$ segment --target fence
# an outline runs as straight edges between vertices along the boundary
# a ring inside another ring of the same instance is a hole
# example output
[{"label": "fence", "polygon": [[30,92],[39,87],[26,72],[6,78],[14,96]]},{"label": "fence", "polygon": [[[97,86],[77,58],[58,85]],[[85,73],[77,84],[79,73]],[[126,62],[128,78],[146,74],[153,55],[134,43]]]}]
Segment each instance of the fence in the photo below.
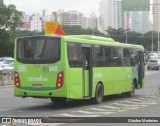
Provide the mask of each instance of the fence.
[{"label": "fence", "polygon": [[14,74],[13,73],[11,74],[3,74],[3,70],[0,74],[0,86],[11,85],[15,84],[14,83]]}]

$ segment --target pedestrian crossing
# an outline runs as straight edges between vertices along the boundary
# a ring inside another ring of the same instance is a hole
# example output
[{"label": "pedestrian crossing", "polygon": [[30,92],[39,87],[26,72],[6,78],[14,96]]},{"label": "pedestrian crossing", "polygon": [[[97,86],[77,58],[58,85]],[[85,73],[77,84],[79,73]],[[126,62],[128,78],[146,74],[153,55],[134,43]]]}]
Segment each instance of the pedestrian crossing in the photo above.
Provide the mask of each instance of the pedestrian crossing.
[{"label": "pedestrian crossing", "polygon": [[154,94],[152,95],[136,98],[131,98],[127,100],[124,100],[107,104],[108,103],[102,105],[98,105],[94,107],[90,108],[88,108],[81,110],[71,111],[55,115],[48,115],[48,117],[99,117],[104,116],[115,113],[120,112],[121,112],[137,109],[153,105],[160,103],[160,96],[158,94]]},{"label": "pedestrian crossing", "polygon": [[[131,98],[127,100],[123,100],[110,103],[106,103],[101,105],[97,105],[94,107],[84,109],[73,111],[71,111],[55,115],[49,115],[46,117],[103,117],[107,115],[116,113],[120,112],[124,112],[133,110],[138,109],[149,106],[158,104],[159,102],[160,104],[160,95],[158,94],[152,94],[154,95],[150,95],[142,97],[135,98]],[[53,126],[61,125],[66,123],[52,123],[52,125]],[[50,126],[51,124],[42,124],[42,126]]]}]

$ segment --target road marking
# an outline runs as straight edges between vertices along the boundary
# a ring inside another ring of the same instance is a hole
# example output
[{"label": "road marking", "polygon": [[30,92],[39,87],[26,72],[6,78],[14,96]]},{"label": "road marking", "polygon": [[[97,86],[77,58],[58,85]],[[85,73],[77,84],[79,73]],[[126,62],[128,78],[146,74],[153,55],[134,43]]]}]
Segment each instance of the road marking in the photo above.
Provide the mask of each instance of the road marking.
[{"label": "road marking", "polygon": [[[145,102],[145,101],[144,100],[136,99],[132,99],[132,101],[142,102],[146,103]],[[153,101],[151,100],[152,101],[147,100],[149,101],[146,101],[147,102],[155,102],[155,100]]]},{"label": "road marking", "polygon": [[65,113],[61,113],[63,114],[58,114],[56,117],[58,117],[60,115],[60,116],[69,117],[96,117],[100,116],[95,114],[89,115],[78,115]]},{"label": "road marking", "polygon": [[118,107],[116,107],[108,105],[102,105],[104,106],[99,106],[101,107],[114,109],[118,109]]},{"label": "road marking", "polygon": [[113,112],[107,112],[109,111],[105,112],[93,112],[80,110],[78,111],[73,111],[76,113],[91,114],[91,115],[94,114],[101,115],[105,115],[113,113],[116,113],[112,111]]},{"label": "road marking", "polygon": [[145,107],[147,105],[130,105],[118,103],[113,103],[113,105],[116,105],[129,107]]},{"label": "road marking", "polygon": [[77,111],[73,111],[75,112],[87,114],[95,114],[92,112],[81,110]]},{"label": "road marking", "polygon": [[128,101],[125,101],[122,103],[126,102],[124,103],[129,103],[141,105],[141,104],[150,105],[156,104],[158,102],[146,102],[140,103]]},{"label": "road marking", "polygon": [[87,108],[89,109],[97,111],[107,111],[105,112],[113,111],[113,109],[111,110],[107,110],[96,108]]},{"label": "road marking", "polygon": [[[135,99],[124,100],[117,102],[109,104],[96,106],[91,108],[81,109],[83,110],[72,111],[68,112],[55,115],[50,115],[50,117],[99,117],[115,113],[119,112],[130,111],[128,110],[133,110],[145,107],[151,105],[157,104],[158,102],[156,101],[160,99],[159,98],[155,96],[151,96],[153,97],[143,97]],[[63,124],[65,124],[64,122]]]},{"label": "road marking", "polygon": [[0,111],[5,111],[9,109],[7,109],[0,109]]},{"label": "road marking", "polygon": [[160,99],[160,97],[156,96],[144,96],[148,98]]}]

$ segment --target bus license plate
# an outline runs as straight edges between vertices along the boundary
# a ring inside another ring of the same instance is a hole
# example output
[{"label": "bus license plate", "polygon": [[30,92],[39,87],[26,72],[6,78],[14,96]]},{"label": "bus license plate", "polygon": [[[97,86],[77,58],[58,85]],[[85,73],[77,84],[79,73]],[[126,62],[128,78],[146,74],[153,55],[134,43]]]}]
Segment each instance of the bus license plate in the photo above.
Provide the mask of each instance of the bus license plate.
[{"label": "bus license plate", "polygon": [[33,87],[36,88],[42,88],[42,84],[33,84]]}]

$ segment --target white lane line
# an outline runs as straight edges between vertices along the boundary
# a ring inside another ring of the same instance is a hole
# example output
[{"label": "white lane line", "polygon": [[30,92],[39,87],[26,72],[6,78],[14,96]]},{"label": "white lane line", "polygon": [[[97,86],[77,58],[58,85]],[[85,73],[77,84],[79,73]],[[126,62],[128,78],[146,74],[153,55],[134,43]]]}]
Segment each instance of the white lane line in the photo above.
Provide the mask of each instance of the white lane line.
[{"label": "white lane line", "polygon": [[87,114],[94,114],[94,112],[84,111],[85,110],[81,110],[77,111],[73,111],[75,112]]},{"label": "white lane line", "polygon": [[141,102],[143,103],[139,102],[140,103],[137,102],[125,101],[122,103],[126,102],[124,103],[130,103],[139,105],[143,104],[142,105],[146,104],[144,105],[150,105],[157,104],[157,102]]},{"label": "white lane line", "polygon": [[146,101],[139,99],[132,99],[132,101],[143,102],[157,102],[154,100],[152,100],[148,101],[150,100]]},{"label": "white lane line", "polygon": [[7,109],[0,109],[0,111],[5,111],[9,109]]},{"label": "white lane line", "polygon": [[130,105],[118,103],[113,103],[114,105],[118,105],[124,107],[122,106],[131,107],[143,107],[148,105]]},{"label": "white lane line", "polygon": [[150,98],[159,99],[160,97],[154,96],[146,96],[144,97]]},{"label": "white lane line", "polygon": [[94,114],[90,115],[78,115],[65,113],[61,113],[63,114],[58,114],[57,117],[60,115],[60,116],[69,117],[97,117],[101,115],[98,115]]},{"label": "white lane line", "polygon": [[104,111],[109,112],[114,110],[112,109],[113,110],[108,110],[96,108],[89,108],[89,109],[97,111],[101,111],[106,112]]},{"label": "white lane line", "polygon": [[107,108],[114,109],[118,109],[120,108],[108,105],[102,105],[104,106],[100,106],[100,108],[104,108],[102,107]]},{"label": "white lane line", "polygon": [[77,113],[90,114],[92,115],[93,114],[101,115],[105,115],[113,113],[116,113],[112,111],[113,112],[92,112],[80,110],[79,111],[75,111],[75,113],[79,112]]}]

